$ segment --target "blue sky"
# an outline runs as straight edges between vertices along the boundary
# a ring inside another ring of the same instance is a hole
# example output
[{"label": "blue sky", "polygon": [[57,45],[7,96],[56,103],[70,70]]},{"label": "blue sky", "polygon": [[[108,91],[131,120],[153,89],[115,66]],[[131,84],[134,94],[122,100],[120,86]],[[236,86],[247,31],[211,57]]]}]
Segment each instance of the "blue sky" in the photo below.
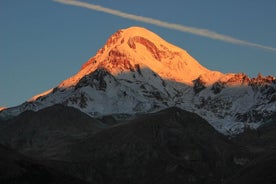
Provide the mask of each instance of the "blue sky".
[{"label": "blue sky", "polygon": [[[110,35],[119,29],[134,26],[140,26],[148,28],[170,42],[186,50],[203,65],[210,69],[225,72],[243,72],[254,78],[260,71],[264,75],[276,75],[276,51],[272,51],[243,45],[233,44],[195,35],[135,21],[96,11],[74,6],[70,6],[49,0],[40,1],[34,0],[0,0],[0,106],[11,106],[18,105],[35,95],[55,86],[78,71],[83,63],[95,54],[98,49],[102,47]],[[233,0],[229,1],[213,0],[206,1],[202,0],[172,0],[168,1],[152,0],[143,1],[139,0],[86,0],[85,2],[90,3],[136,15],[152,18],[168,22],[212,31],[238,39],[271,47],[276,48],[276,0]]]}]

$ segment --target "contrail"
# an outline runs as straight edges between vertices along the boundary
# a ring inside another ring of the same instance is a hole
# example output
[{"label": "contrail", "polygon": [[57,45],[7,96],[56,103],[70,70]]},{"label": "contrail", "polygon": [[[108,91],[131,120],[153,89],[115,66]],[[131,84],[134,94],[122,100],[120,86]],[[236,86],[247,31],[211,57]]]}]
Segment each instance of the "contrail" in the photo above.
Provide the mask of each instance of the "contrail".
[{"label": "contrail", "polygon": [[73,0],[53,0],[53,1],[69,5],[82,7],[93,10],[98,11],[117,16],[128,19],[137,21],[154,25],[166,28],[188,33],[205,37],[216,40],[220,40],[226,42],[234,44],[244,45],[259,48],[268,50],[272,51],[276,51],[276,48],[259,44],[246,41],[234,38],[233,37],[217,33],[209,30],[192,27],[187,26],[178,24],[171,23],[147,17],[135,15],[133,14],[127,13],[113,9],[108,8],[84,2]]}]

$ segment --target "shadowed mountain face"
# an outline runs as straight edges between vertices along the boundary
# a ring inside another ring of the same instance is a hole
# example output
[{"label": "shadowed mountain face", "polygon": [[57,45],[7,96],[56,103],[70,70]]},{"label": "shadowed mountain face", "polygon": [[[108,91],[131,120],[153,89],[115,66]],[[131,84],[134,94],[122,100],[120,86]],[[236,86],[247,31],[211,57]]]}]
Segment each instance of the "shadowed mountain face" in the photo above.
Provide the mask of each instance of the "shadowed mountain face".
[{"label": "shadowed mountain face", "polygon": [[72,161],[84,164],[75,172],[80,172],[84,178],[97,183],[199,183],[218,183],[226,178],[237,170],[241,166],[234,161],[237,160],[248,160],[248,156],[241,148],[236,146],[214,130],[207,122],[194,113],[190,113],[177,108],[172,108],[156,113],[147,115],[123,124],[118,125],[101,131],[93,135],[89,138],[82,140],[72,146],[67,154],[61,155],[60,159],[68,162]]},{"label": "shadowed mountain face", "polygon": [[255,154],[261,154],[261,155],[267,152],[269,152],[276,149],[276,112],[273,116],[272,120],[261,126],[255,130],[250,129],[246,129],[246,131],[234,137],[233,137],[232,141],[233,141],[237,144],[243,145],[251,152]]},{"label": "shadowed mountain face", "polygon": [[276,177],[275,173],[276,169],[276,114],[274,114],[271,122],[267,123],[255,130],[248,129],[243,133],[233,138],[232,141],[237,144],[242,145],[252,154],[256,155],[254,160],[250,162],[233,176],[229,180],[226,184],[241,184],[245,183],[256,184],[260,183],[265,184],[271,184],[276,183]]},{"label": "shadowed mountain face", "polygon": [[65,151],[67,146],[71,144],[75,141],[95,132],[100,130],[106,126],[99,121],[94,119],[74,108],[61,105],[54,105],[56,106],[49,107],[37,112],[27,111],[12,120],[1,123],[0,130],[0,142],[30,156],[49,157],[53,159],[57,153]]},{"label": "shadowed mountain face", "polygon": [[84,184],[88,182],[86,182],[68,175],[62,173],[50,167],[46,166],[15,151],[4,146],[0,145],[0,183],[5,184],[38,184],[36,183],[45,184]]},{"label": "shadowed mountain face", "polygon": [[[273,150],[275,146],[275,121],[254,131],[248,131],[230,140],[218,132],[206,121],[197,115],[174,107],[155,113],[137,116],[132,120],[120,122],[117,118],[125,115],[115,115],[94,119],[76,109],[60,105],[56,105],[36,112],[28,111],[9,121],[2,122],[0,129],[1,144],[14,148],[16,151],[0,145],[1,181],[7,182],[28,183],[37,183],[39,178],[48,177],[42,182],[47,183],[63,183],[68,178],[72,178],[71,182],[77,181],[100,184],[109,183],[137,183],[142,184],[150,183],[154,184],[177,183],[244,183],[260,181],[267,183],[274,180],[273,175],[275,159]],[[251,178],[259,176],[256,180]],[[60,176],[65,180],[60,180]],[[23,156],[22,153],[28,156]]]},{"label": "shadowed mountain face", "polygon": [[233,178],[229,179],[229,182],[226,184],[245,184],[243,183],[258,184],[260,183],[265,184],[275,184],[276,182],[276,177],[275,173],[276,169],[276,154],[275,149],[273,152],[269,152],[253,161],[236,174]]}]

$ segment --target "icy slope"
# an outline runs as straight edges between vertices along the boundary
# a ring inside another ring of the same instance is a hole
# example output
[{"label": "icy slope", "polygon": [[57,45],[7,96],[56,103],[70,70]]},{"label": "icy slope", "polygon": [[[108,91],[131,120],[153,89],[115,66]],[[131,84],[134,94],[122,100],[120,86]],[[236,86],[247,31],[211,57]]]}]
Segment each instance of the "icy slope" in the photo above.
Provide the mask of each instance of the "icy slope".
[{"label": "icy slope", "polygon": [[[126,72],[130,72],[138,68],[149,68],[160,75],[163,79],[167,79],[176,81],[191,85],[193,80],[197,78],[200,75],[210,75],[214,73],[202,66],[184,50],[173,45],[167,42],[152,32],[143,28],[137,27],[132,27],[127,29],[118,31],[109,38],[104,47],[99,50],[95,56],[88,60],[77,74],[62,82],[58,87],[61,88],[67,88],[76,85],[79,80],[84,76],[89,74],[99,68],[104,68],[114,75],[118,76]],[[223,75],[215,71],[216,77]]]}]

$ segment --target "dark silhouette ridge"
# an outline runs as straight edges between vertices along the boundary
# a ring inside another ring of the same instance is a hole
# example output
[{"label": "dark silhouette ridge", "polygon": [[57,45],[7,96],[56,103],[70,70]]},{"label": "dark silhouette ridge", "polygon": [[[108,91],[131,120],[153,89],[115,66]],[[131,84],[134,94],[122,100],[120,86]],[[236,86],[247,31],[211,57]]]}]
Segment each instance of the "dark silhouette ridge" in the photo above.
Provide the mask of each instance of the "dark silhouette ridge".
[{"label": "dark silhouette ridge", "polygon": [[[223,181],[236,182],[245,181],[251,175],[247,174],[247,169],[258,175],[258,168],[262,160],[267,160],[274,158],[269,156],[264,159],[259,156],[273,148],[273,143],[268,140],[274,140],[273,123],[271,123],[272,128],[264,126],[258,130],[259,136],[267,144],[258,145],[261,151],[252,150],[249,143],[255,144],[255,140],[247,136],[247,141],[241,141],[236,138],[231,140],[219,133],[206,121],[197,115],[180,109],[175,106],[158,112],[138,116],[134,119],[121,123],[112,117],[102,117],[105,121],[96,120],[82,113],[78,110],[61,105],[56,105],[36,112],[26,112],[14,119],[5,123],[9,124],[4,128],[0,129],[1,142],[13,147],[29,156],[40,160],[34,162],[46,167],[54,168],[53,173],[65,173],[64,175],[80,178],[90,183],[198,183],[219,183]],[[39,135],[43,134],[44,130],[48,130],[51,141],[42,136],[42,140]],[[261,167],[265,169],[274,167],[267,161]],[[56,136],[53,132],[60,132],[67,136]],[[238,175],[245,179],[236,181]],[[2,165],[1,169],[6,170],[7,166]],[[258,163],[250,162],[255,158]],[[51,118],[56,121],[47,121]],[[1,152],[5,155],[8,152]],[[70,133],[71,138],[67,137]],[[39,144],[34,141],[38,140]],[[43,160],[46,158],[51,160]]]},{"label": "dark silhouette ridge", "polygon": [[40,183],[41,184],[86,184],[87,182],[77,178],[70,176],[59,171],[51,167],[46,166],[39,161],[27,157],[21,154],[16,151],[4,146],[0,145],[0,183],[5,184],[15,184],[13,183],[19,184],[23,183],[34,184]]},{"label": "dark silhouette ridge", "polygon": [[53,105],[55,106],[48,107],[37,112],[29,111],[24,112],[15,118],[9,121],[3,122],[3,126],[0,130],[0,142],[13,148],[21,152],[31,156],[36,156],[48,158],[48,157],[53,158],[59,152],[63,152],[66,148],[68,144],[70,144],[79,139],[86,136],[91,133],[101,130],[105,126],[98,120],[94,119],[74,108],[61,105]]},{"label": "dark silhouette ridge", "polygon": [[241,158],[250,159],[245,151],[240,147],[236,146],[225,137],[214,130],[206,121],[195,114],[187,112],[175,107],[174,107],[155,113],[144,115],[134,120],[108,128],[97,133],[86,139],[84,139],[72,146],[70,151],[65,155],[61,155],[60,159],[65,159],[67,162],[72,160],[84,164],[78,171],[86,174],[82,177],[86,178],[93,176],[90,181],[97,183],[199,183],[219,183],[220,180],[225,179],[241,166],[235,163],[233,159],[239,159]]}]

